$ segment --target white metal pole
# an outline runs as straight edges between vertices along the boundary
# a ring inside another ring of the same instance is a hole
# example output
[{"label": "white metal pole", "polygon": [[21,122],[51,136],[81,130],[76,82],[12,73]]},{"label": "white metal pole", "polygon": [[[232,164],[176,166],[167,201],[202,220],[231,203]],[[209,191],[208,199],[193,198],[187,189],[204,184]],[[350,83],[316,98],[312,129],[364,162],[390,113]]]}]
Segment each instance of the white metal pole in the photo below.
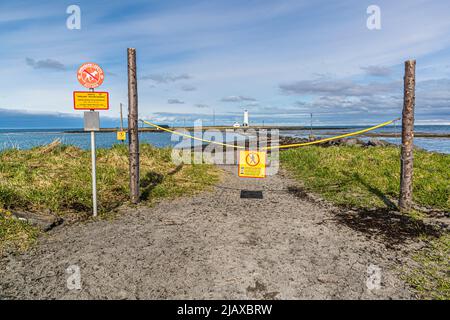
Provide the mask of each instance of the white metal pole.
[{"label": "white metal pole", "polygon": [[96,153],[95,136],[95,132],[91,130],[91,148],[92,168],[92,184],[93,204],[93,216],[96,217],[97,215],[97,197],[96,176]]}]

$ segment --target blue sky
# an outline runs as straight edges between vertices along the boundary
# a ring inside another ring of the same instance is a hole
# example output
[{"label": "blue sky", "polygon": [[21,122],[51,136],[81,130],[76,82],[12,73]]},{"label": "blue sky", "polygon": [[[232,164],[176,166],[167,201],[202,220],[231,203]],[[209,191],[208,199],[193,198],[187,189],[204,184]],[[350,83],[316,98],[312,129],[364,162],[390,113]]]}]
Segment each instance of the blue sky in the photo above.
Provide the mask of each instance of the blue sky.
[{"label": "blue sky", "polygon": [[[218,122],[230,123],[241,118],[243,109],[249,109],[252,123],[308,124],[311,111],[316,124],[371,124],[397,117],[401,114],[403,65],[406,59],[417,59],[417,87],[416,124],[450,124],[450,2],[446,0],[370,1],[361,0],[329,1],[278,0],[274,1],[185,1],[10,1],[0,0],[0,66],[2,73],[0,80],[0,108],[28,113],[51,114],[82,113],[72,110],[72,90],[83,90],[76,80],[76,70],[82,62],[98,62],[107,73],[101,89],[111,93],[111,111],[102,112],[102,117],[118,118],[120,102],[127,103],[126,47],[136,47],[138,57],[139,99],[140,117],[171,124],[202,120],[210,122],[214,111]],[[66,28],[67,7],[73,3],[81,8],[81,30],[70,30]],[[366,27],[367,7],[374,4],[381,8],[381,30],[370,30]]]}]

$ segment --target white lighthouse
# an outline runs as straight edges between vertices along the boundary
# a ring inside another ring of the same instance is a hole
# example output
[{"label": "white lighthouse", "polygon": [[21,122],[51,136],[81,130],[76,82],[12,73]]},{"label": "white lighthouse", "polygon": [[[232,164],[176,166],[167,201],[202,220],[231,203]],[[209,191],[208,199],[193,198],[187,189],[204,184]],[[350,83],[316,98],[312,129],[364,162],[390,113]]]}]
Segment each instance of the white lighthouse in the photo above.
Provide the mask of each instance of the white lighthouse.
[{"label": "white lighthouse", "polygon": [[244,110],[244,116],[243,123],[243,127],[248,127],[249,125],[249,115],[247,110]]}]

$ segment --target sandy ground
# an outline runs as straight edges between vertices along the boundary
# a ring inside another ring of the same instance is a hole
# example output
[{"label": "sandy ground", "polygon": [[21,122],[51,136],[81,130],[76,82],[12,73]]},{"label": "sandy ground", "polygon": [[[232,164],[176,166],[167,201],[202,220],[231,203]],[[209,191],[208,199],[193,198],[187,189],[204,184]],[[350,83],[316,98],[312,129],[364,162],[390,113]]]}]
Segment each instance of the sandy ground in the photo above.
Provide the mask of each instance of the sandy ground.
[{"label": "sandy ground", "polygon": [[[264,179],[241,179],[236,176],[236,167],[225,168],[224,178],[214,190],[171,201],[163,201],[151,208],[125,209],[127,213],[112,221],[101,221],[58,227],[44,236],[37,247],[25,254],[5,256],[0,263],[0,298],[55,299],[270,299],[409,299],[414,296],[399,278],[399,269],[406,259],[402,243],[392,246],[392,241],[386,236],[372,236],[376,229],[358,230],[353,223],[344,223],[330,207],[307,199],[294,181],[282,174]],[[67,285],[68,274],[65,269],[76,264],[80,269],[82,289],[69,290]],[[381,269],[381,288],[369,289],[366,284],[370,264]],[[240,199],[240,189],[263,191],[263,199]]]}]

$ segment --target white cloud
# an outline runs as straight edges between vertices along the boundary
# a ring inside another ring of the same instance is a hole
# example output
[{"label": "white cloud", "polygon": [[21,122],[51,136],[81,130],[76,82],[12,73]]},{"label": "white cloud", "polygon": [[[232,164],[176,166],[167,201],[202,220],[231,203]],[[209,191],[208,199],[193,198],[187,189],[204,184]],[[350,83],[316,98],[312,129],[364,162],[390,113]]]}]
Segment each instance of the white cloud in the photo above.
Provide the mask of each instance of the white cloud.
[{"label": "white cloud", "polygon": [[198,89],[195,86],[191,85],[183,85],[181,88],[181,90],[189,92],[191,91],[195,91]]},{"label": "white cloud", "polygon": [[63,71],[67,69],[67,67],[59,61],[51,59],[39,60],[35,60],[31,58],[26,58],[26,64],[31,67],[35,69],[43,69],[52,70]]},{"label": "white cloud", "polygon": [[185,102],[179,99],[169,99],[168,98],[167,103],[172,104],[184,104]]},{"label": "white cloud", "polygon": [[241,102],[252,101],[256,101],[256,99],[251,97],[245,96],[226,96],[228,97],[224,97],[220,100],[223,102]]},{"label": "white cloud", "polygon": [[373,66],[361,67],[362,71],[363,69],[368,75],[372,76],[381,77],[386,77],[392,74],[392,69],[388,67],[384,66],[377,66],[371,65]]},{"label": "white cloud", "polygon": [[168,74],[149,74],[151,75],[146,75],[140,78],[143,80],[152,80],[156,83],[167,83],[174,82],[182,80],[187,80],[193,78],[188,74],[180,74],[176,75]]}]

